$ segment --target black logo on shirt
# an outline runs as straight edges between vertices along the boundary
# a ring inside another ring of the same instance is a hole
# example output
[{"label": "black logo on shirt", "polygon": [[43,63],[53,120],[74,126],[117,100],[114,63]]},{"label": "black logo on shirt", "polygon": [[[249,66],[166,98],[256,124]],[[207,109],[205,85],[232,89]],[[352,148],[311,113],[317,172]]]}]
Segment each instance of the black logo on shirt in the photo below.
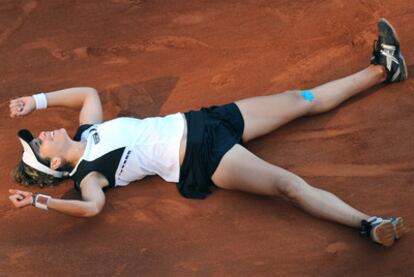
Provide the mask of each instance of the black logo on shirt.
[{"label": "black logo on shirt", "polygon": [[90,130],[92,131],[90,132],[94,132],[92,136],[95,144],[98,144],[100,142],[100,138],[98,133],[96,129],[94,128]]}]

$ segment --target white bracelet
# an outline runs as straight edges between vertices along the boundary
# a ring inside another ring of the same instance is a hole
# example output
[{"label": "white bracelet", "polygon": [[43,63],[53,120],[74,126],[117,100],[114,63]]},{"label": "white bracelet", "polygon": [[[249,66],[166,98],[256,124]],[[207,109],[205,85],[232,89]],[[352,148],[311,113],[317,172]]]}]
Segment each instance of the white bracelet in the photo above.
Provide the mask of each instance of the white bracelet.
[{"label": "white bracelet", "polygon": [[47,98],[45,94],[46,93],[38,93],[40,94],[35,94],[31,96],[34,98],[36,105],[36,109],[46,109],[47,107]]},{"label": "white bracelet", "polygon": [[[48,195],[40,194],[34,194],[32,195],[33,199],[32,205],[36,207],[41,209],[48,210],[48,203],[49,201],[52,197]],[[38,202],[39,198],[42,198],[40,197],[46,198],[46,204]]]}]

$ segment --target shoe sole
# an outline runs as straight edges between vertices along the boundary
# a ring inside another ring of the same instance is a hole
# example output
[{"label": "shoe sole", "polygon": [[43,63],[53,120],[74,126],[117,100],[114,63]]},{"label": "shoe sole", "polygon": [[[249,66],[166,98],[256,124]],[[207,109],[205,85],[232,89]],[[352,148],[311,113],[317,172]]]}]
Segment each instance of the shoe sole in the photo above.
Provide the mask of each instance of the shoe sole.
[{"label": "shoe sole", "polygon": [[392,246],[394,242],[394,225],[389,221],[383,223],[379,226],[375,228],[374,233],[375,240],[374,241],[387,247]]},{"label": "shoe sole", "polygon": [[404,232],[404,224],[403,219],[402,217],[398,217],[396,220],[397,222],[394,226],[394,237],[397,239],[401,238],[403,236]]},{"label": "shoe sole", "polygon": [[402,60],[404,71],[402,73],[402,78],[398,81],[406,80],[408,77],[408,70],[405,60],[404,56],[401,54],[401,50],[399,53],[399,58],[401,62]]},{"label": "shoe sole", "polygon": [[[391,30],[394,37],[398,44],[399,46],[400,44],[400,42],[399,37],[395,29],[387,19],[383,18],[381,18],[378,22],[378,29],[380,29],[380,23],[382,22],[386,24]],[[408,77],[408,69],[406,64],[405,59],[401,53],[401,51],[399,51],[399,58],[401,62],[402,60],[404,71],[403,73],[402,71],[403,78],[399,81],[406,80]]]}]

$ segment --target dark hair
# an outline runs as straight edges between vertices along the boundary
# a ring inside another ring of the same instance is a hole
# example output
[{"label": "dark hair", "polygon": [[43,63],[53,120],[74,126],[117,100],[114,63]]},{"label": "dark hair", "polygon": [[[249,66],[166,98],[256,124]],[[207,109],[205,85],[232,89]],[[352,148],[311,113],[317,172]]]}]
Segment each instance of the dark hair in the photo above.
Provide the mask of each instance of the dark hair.
[{"label": "dark hair", "polygon": [[[69,178],[69,176],[61,177],[63,178],[58,178],[35,169],[32,167],[26,164],[22,161],[20,161],[16,168],[13,172],[13,177],[15,181],[22,184],[26,186],[33,185],[37,185],[41,187],[50,186],[56,185],[64,180]],[[70,168],[62,167],[57,170],[61,170],[70,171]]]}]

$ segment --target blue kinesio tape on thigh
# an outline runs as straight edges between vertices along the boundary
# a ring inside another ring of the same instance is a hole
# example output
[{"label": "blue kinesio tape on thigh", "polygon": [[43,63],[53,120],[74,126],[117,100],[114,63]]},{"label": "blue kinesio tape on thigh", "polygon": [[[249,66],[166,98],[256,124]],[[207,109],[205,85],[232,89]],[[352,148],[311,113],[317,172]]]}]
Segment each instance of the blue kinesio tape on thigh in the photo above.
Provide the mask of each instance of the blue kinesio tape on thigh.
[{"label": "blue kinesio tape on thigh", "polygon": [[312,92],[311,90],[305,90],[301,91],[301,94],[303,98],[307,101],[312,102],[315,98],[315,97]]}]

